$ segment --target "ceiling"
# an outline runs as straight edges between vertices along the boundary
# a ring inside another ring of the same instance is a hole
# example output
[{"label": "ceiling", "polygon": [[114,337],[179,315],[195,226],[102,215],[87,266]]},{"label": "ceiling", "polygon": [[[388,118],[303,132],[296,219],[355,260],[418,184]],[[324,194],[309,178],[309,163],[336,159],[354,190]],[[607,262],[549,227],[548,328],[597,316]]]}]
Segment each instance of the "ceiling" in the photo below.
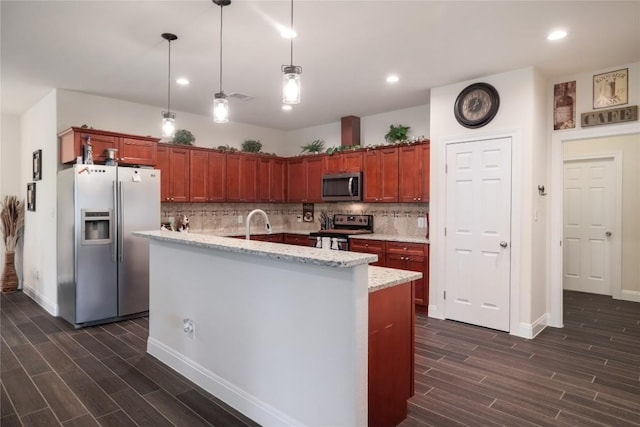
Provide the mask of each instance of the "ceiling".
[{"label": "ceiling", "polygon": [[[235,1],[224,9],[224,41],[223,88],[227,94],[240,93],[253,97],[249,100],[230,100],[231,121],[287,130],[334,122],[347,115],[364,116],[428,103],[431,88],[534,65],[549,78],[640,61],[640,1],[373,1],[294,1],[294,27],[299,34],[294,43],[294,64],[302,66],[302,103],[287,112],[281,110],[281,65],[289,63],[290,44],[280,36],[280,26],[289,26],[290,1]],[[184,1],[1,1],[1,112],[19,115],[53,88],[61,88],[157,106],[160,113],[167,106],[167,42],[159,35],[170,31],[180,38],[171,44],[172,76],[186,76],[192,81],[188,87],[171,86],[171,109],[209,116],[214,92],[218,91],[220,8],[210,0]],[[564,41],[547,42],[547,32],[562,27],[570,33]],[[390,86],[384,79],[391,72],[398,74],[401,81]]]}]

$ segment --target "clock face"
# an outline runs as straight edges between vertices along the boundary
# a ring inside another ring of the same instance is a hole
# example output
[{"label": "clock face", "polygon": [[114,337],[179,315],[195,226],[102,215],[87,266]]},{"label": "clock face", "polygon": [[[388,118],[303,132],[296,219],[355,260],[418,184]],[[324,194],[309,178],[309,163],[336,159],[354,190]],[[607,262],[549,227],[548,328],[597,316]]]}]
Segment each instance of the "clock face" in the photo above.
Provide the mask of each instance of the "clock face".
[{"label": "clock face", "polygon": [[483,83],[475,83],[465,88],[459,95],[456,100],[454,107],[454,114],[459,123],[468,128],[478,128],[483,126],[490,122],[495,116],[498,110],[499,104],[499,97],[495,88],[489,84]]}]

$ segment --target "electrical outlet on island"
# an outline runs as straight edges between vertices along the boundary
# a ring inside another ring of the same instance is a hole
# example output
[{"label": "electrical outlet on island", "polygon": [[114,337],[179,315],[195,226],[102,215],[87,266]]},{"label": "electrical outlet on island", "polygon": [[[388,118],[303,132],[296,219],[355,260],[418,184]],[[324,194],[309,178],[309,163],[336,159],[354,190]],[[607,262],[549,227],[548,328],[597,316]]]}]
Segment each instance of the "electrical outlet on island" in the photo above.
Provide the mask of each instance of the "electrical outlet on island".
[{"label": "electrical outlet on island", "polygon": [[238,215],[238,224],[242,224],[243,223],[243,219],[242,215]]}]

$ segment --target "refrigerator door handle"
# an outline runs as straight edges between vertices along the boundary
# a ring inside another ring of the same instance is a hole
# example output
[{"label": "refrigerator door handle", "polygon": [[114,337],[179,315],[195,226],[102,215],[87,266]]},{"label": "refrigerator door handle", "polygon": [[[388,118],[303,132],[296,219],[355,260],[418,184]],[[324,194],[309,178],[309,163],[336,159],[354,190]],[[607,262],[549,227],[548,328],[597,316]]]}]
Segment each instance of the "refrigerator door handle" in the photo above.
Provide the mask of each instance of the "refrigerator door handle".
[{"label": "refrigerator door handle", "polygon": [[[115,263],[117,260],[117,243],[116,226],[113,221],[110,225],[112,236],[112,261]],[[116,181],[113,181],[113,204],[114,210],[117,205],[117,190]]]},{"label": "refrigerator door handle", "polygon": [[121,180],[118,183],[118,222],[117,220],[118,227],[118,241],[119,249],[118,247],[119,257],[119,261],[122,262],[123,258],[123,231],[122,227],[123,223],[123,193],[122,195],[123,190]]}]

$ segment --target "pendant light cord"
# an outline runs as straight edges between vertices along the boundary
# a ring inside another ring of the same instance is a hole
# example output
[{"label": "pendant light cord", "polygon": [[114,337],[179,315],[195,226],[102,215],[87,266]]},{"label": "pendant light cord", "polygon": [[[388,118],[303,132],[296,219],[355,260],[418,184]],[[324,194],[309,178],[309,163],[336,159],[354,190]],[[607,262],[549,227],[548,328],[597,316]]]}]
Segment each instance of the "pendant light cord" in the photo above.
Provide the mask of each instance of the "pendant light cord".
[{"label": "pendant light cord", "polygon": [[167,112],[170,113],[170,103],[171,99],[170,95],[171,79],[171,40],[168,40],[168,103]]},{"label": "pendant light cord", "polygon": [[220,91],[218,92],[222,92],[222,83],[223,61],[223,45],[222,41],[223,33],[223,5],[221,5],[220,8],[221,12],[220,13],[220,52],[219,79],[219,83]]},{"label": "pendant light cord", "polygon": [[[294,37],[291,37],[290,42],[290,65],[293,66],[293,41]],[[291,0],[291,16],[290,31],[294,32],[293,25],[293,19],[294,14],[293,5],[293,0]]]}]

